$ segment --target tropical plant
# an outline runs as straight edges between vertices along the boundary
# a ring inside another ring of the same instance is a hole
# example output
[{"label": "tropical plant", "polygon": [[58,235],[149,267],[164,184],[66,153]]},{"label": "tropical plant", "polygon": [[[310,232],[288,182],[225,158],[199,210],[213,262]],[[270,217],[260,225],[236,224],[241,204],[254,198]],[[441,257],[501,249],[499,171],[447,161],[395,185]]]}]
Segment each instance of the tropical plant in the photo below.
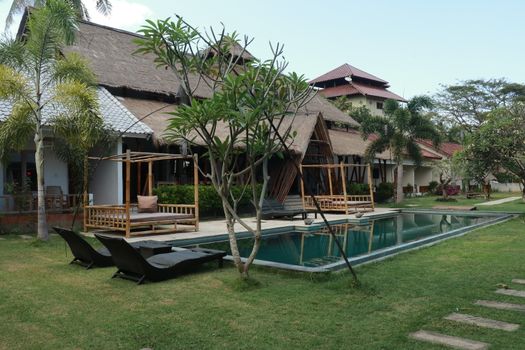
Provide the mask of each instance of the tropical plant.
[{"label": "tropical plant", "polygon": [[365,151],[365,158],[367,162],[372,162],[377,154],[389,149],[397,168],[396,203],[402,202],[403,198],[402,182],[403,176],[403,160],[407,156],[414,161],[416,165],[420,165],[423,159],[420,146],[417,141],[419,139],[430,139],[436,147],[440,143],[441,139],[440,135],[431,121],[422,115],[423,111],[432,107],[431,100],[425,96],[419,96],[411,99],[405,108],[396,101],[392,100],[387,100],[384,105],[385,116],[372,116],[364,120],[361,125],[361,131],[362,135],[365,140],[372,135],[376,135],[376,137],[369,145]]},{"label": "tropical plant", "polygon": [[435,96],[435,103],[441,117],[448,122],[450,126],[459,126],[468,132],[473,132],[484,123],[489,113],[499,108],[504,108],[509,106],[518,101],[525,101],[525,85],[513,83],[511,83],[504,79],[492,79],[486,80],[480,79],[478,80],[466,80],[454,85],[445,85]]},{"label": "tropical plant", "polygon": [[[521,102],[516,102],[512,106],[505,108],[500,108],[492,112],[487,116],[486,121],[478,130],[469,137],[467,145],[464,150],[459,156],[463,159],[464,169],[466,176],[474,180],[483,186],[487,199],[490,195],[490,179],[494,177],[494,174],[504,171],[512,175],[525,186],[525,104]],[[525,189],[522,196],[525,202]]]},{"label": "tropical plant", "polygon": [[60,52],[62,47],[73,42],[76,28],[76,13],[66,2],[57,0],[48,0],[46,6],[32,12],[27,21],[27,36],[18,40],[6,39],[0,43],[0,98],[12,101],[12,110],[10,115],[0,126],[0,157],[5,162],[9,157],[10,152],[23,149],[31,135],[34,135],[38,202],[38,238],[44,240],[48,239],[48,234],[45,211],[44,152],[44,129],[57,121],[57,125],[64,124],[61,120],[73,116],[86,122],[93,123],[97,121],[98,102],[96,91],[93,87],[95,82],[94,75],[90,72],[85,63],[78,55],[72,54],[63,56]]},{"label": "tropical plant", "polygon": [[[192,145],[205,145],[210,166],[208,171],[201,171],[209,180],[219,195],[225,218],[233,260],[242,278],[248,278],[249,268],[254,260],[261,244],[261,233],[262,205],[267,191],[269,158],[283,150],[277,129],[285,142],[290,142],[293,135],[291,128],[296,112],[312,96],[311,89],[303,77],[294,73],[284,74],[287,65],[283,58],[282,45],[272,46],[272,59],[263,62],[242,59],[251,40],[245,37],[243,41],[239,40],[236,34],[227,34],[224,29],[219,34],[211,30],[207,33],[200,32],[179,17],[175,22],[170,19],[149,22],[139,31],[145,37],[136,41],[140,47],[137,53],[152,53],[156,55],[156,63],[173,71],[180,78],[184,99],[187,103],[174,112],[168,128],[168,135],[174,140]],[[255,225],[238,215],[238,205],[243,196],[235,193],[234,186],[237,182],[245,185],[243,191],[249,192],[256,216]],[[243,262],[239,252],[235,227],[236,223],[252,234],[254,241],[250,255]],[[210,99],[201,100],[195,92],[198,87],[194,82],[209,90]]]},{"label": "tropical plant", "polygon": [[341,96],[333,101],[333,104],[339,109],[350,116],[353,119],[359,123],[361,123],[366,119],[372,116],[370,109],[365,106],[353,106],[352,102],[345,96]]},{"label": "tropical plant", "polygon": [[[12,24],[15,16],[23,11],[27,7],[41,7],[46,4],[46,0],[13,0],[13,2],[6,18],[6,29]],[[80,19],[90,20],[90,15],[85,5],[85,1],[77,0],[63,0],[66,2],[74,9]],[[91,0],[92,2],[96,2],[96,7],[99,12],[105,15],[109,15],[111,12],[111,2],[108,0]]]},{"label": "tropical plant", "polygon": [[447,201],[450,193],[449,189],[449,185],[455,181],[459,180],[459,176],[461,164],[456,158],[452,158],[448,159],[444,159],[434,162],[433,171],[439,180],[439,187],[441,191],[442,197],[442,201]]}]

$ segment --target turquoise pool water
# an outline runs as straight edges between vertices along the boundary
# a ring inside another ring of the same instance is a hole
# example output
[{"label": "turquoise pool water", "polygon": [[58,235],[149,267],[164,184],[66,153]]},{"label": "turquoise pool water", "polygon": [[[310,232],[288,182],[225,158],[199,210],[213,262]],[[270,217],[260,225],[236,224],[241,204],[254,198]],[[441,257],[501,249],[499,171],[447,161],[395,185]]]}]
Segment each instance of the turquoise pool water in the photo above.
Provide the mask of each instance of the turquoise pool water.
[{"label": "turquoise pool water", "polygon": [[[493,221],[495,216],[483,216],[463,215],[418,213],[403,213],[390,217],[373,220],[360,224],[349,223],[332,225],[348,257],[353,258],[372,255],[406,245],[410,246],[412,242],[423,241],[431,237],[445,236],[447,232],[453,233],[462,229]],[[317,268],[336,265],[343,260],[334,240],[326,228],[321,226],[316,229],[312,227],[308,232],[292,231],[275,234],[264,234],[260,250],[257,256],[257,260],[265,262],[308,268]],[[229,251],[229,243],[225,240],[200,244],[198,246]],[[239,246],[242,257],[247,257],[251,251],[252,239],[239,239]]]}]

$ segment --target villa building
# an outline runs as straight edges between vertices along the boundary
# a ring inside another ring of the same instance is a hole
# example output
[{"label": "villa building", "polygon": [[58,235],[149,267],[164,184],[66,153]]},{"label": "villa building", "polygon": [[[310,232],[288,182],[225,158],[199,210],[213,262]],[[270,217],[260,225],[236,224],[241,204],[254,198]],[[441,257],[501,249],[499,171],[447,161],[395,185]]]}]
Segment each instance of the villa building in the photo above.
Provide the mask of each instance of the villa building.
[{"label": "villa building", "polygon": [[357,68],[346,63],[310,81],[312,85],[319,89],[320,94],[329,99],[335,99],[343,96],[347,97],[354,107],[366,106],[374,115],[383,115],[383,104],[385,100],[390,99],[396,100],[402,102],[407,102],[404,98],[388,90],[389,86],[388,82],[371,74]]},{"label": "villa building", "polygon": [[[122,153],[126,150],[148,152],[183,153],[187,151],[187,146],[166,137],[165,132],[171,113],[181,104],[181,83],[172,71],[157,68],[152,55],[134,54],[137,48],[133,41],[140,35],[129,32],[84,21],[79,22],[77,40],[73,45],[66,47],[63,51],[78,53],[87,60],[99,83],[99,98],[101,113],[107,127],[120,136],[108,154]],[[344,65],[312,81],[314,85],[322,90],[288,122],[282,125],[291,123],[296,136],[290,148],[292,154],[285,159],[272,159],[269,195],[282,201],[290,194],[298,194],[300,186],[296,169],[292,162],[299,164],[330,163],[363,163],[364,152],[370,140],[364,140],[357,130],[359,126],[357,122],[337,108],[328,100],[343,95],[348,96],[356,103],[373,106],[380,114],[383,100],[391,98],[401,101],[405,99],[388,91],[388,82],[348,65]],[[94,204],[123,204],[124,182],[122,164],[117,162],[102,162],[96,166],[96,171],[88,187]],[[35,174],[33,143],[28,139],[27,149],[12,155],[10,163],[0,168],[0,211],[12,211],[12,199],[3,192],[7,184],[31,179]],[[64,196],[73,195],[67,165],[56,156],[53,149],[53,137],[50,129],[46,139],[45,186],[52,187]],[[418,168],[407,158],[403,185],[426,186],[432,179],[432,161],[446,156],[426,145],[423,151],[425,162]],[[184,162],[173,160],[154,165],[155,184],[192,182],[192,173],[186,169]],[[382,152],[373,162],[373,185],[383,182],[393,182],[394,166],[390,152]],[[148,168],[139,166],[131,170],[131,198],[144,192]],[[197,76],[189,76],[199,98],[210,98],[212,93],[206,84],[200,83]],[[349,182],[367,183],[368,179],[357,169],[350,169],[346,175]],[[8,102],[0,100],[0,122],[9,117],[11,108]],[[203,144],[190,151],[204,154]],[[243,52],[243,62],[254,58],[249,53]],[[19,36],[24,33],[26,15],[20,26]],[[206,167],[206,160],[200,159],[202,169]]]}]

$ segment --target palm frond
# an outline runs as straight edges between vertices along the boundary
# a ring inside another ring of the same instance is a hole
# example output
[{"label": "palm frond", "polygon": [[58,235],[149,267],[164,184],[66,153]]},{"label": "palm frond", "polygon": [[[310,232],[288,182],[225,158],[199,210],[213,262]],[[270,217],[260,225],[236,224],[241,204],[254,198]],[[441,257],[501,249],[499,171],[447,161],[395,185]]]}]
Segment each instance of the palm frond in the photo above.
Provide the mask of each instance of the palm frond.
[{"label": "palm frond", "polygon": [[27,71],[28,66],[27,61],[27,57],[25,48],[23,43],[19,40],[14,39],[5,37],[0,42],[0,64],[7,66],[18,71]]},{"label": "palm frond", "polygon": [[373,162],[374,159],[377,155],[378,154],[383,152],[389,148],[389,139],[385,137],[379,137],[372,141],[368,146],[365,151],[365,156],[364,154],[365,162],[369,163]]},{"label": "palm frond", "polygon": [[111,14],[112,9],[112,5],[110,1],[108,0],[97,0],[96,6],[98,11],[104,15],[106,16]]},{"label": "palm frond", "polygon": [[62,46],[73,42],[77,28],[77,19],[75,11],[68,3],[57,0],[48,0],[46,6],[35,11],[29,17],[27,27],[30,34],[27,38],[26,45],[27,50],[34,58],[37,63],[55,59],[57,53]]},{"label": "palm frond", "polygon": [[96,86],[96,77],[88,67],[88,62],[83,57],[76,53],[67,53],[63,59],[57,61],[53,68],[52,76],[53,80],[60,82],[69,81],[75,81],[86,84],[88,86]]},{"label": "palm frond", "polygon": [[36,1],[32,0],[13,0],[12,4],[9,10],[6,19],[5,28],[6,32],[13,23],[14,19],[18,14],[22,13],[27,6],[34,6]]},{"label": "palm frond", "polygon": [[406,150],[411,159],[413,160],[417,167],[420,165],[423,159],[421,149],[417,143],[413,141],[409,141],[406,145]]},{"label": "palm frond", "polygon": [[23,102],[21,102],[14,105],[10,115],[5,121],[0,124],[0,160],[5,164],[9,159],[10,152],[14,151],[18,151],[22,149],[26,146],[26,142],[35,131],[35,124],[32,118],[34,106],[28,104]]},{"label": "palm frond", "polygon": [[32,101],[32,95],[31,91],[28,86],[27,80],[23,74],[17,72],[11,68],[4,65],[0,65],[0,99],[7,99],[15,101],[20,100]]},{"label": "palm frond", "polygon": [[365,140],[372,134],[380,134],[382,135],[387,133],[390,127],[390,120],[384,117],[378,116],[371,116],[363,120],[361,124],[360,131],[362,135]]},{"label": "palm frond", "polygon": [[70,116],[88,114],[95,116],[99,114],[98,111],[99,105],[96,90],[87,86],[86,84],[71,80],[58,83],[55,88],[55,96],[53,96],[53,101],[57,102],[67,110],[67,115]]}]

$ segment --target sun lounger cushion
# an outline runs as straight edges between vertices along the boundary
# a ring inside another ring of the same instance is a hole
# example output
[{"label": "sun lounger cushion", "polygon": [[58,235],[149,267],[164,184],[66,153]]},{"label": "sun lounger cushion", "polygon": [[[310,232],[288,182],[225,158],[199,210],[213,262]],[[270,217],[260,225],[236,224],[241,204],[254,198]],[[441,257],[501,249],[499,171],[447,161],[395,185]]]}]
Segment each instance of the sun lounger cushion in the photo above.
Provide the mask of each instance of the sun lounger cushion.
[{"label": "sun lounger cushion", "polygon": [[173,266],[183,261],[196,260],[209,255],[201,252],[189,251],[177,251],[177,252],[161,254],[155,255],[147,259],[148,262],[158,267],[168,267]]},{"label": "sun lounger cushion", "polygon": [[138,212],[141,213],[156,213],[157,211],[157,207],[158,197],[156,196],[142,196],[138,195],[137,197],[138,207]]},{"label": "sun lounger cushion", "polygon": [[188,219],[192,219],[195,217],[191,214],[187,214],[165,213],[130,213],[130,220],[133,224],[133,222],[147,222],[164,221],[179,220]]}]

